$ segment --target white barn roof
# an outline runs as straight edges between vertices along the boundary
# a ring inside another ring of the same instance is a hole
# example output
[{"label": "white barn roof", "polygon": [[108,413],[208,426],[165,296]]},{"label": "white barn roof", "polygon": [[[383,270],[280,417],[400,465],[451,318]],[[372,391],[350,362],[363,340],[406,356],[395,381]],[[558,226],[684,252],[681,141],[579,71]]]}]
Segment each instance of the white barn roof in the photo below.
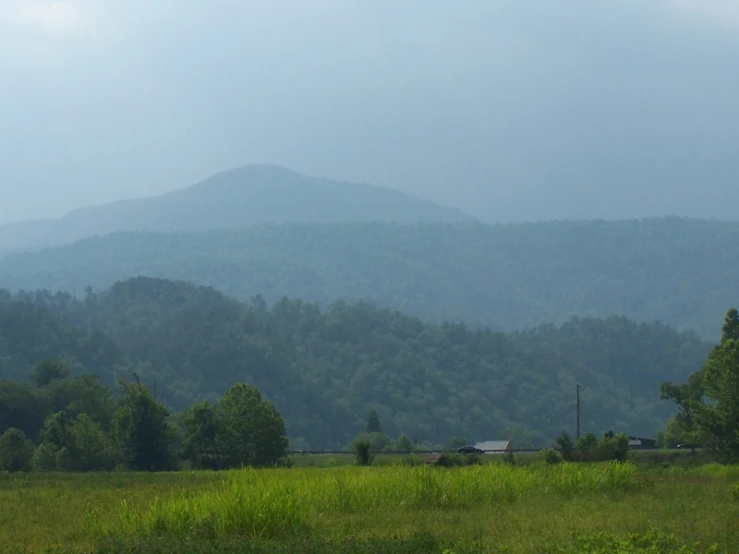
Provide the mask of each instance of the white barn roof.
[{"label": "white barn roof", "polygon": [[510,444],[510,441],[482,441],[484,442],[479,442],[474,446],[481,450],[485,451],[490,454],[501,453],[509,448]]}]

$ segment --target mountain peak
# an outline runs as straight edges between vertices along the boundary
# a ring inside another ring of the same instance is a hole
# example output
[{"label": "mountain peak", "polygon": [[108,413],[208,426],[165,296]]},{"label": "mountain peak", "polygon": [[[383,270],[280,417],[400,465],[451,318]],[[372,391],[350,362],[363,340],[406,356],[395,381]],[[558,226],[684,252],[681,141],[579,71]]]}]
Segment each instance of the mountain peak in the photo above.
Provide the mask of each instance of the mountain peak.
[{"label": "mountain peak", "polygon": [[405,224],[425,222],[452,222],[475,221],[472,216],[393,189],[306,176],[284,167],[267,164],[253,164],[226,170],[188,187],[159,196],[118,202],[76,210],[59,219],[0,226],[0,252],[61,245],[88,237],[122,231],[190,232],[230,228],[242,228],[257,224],[298,222],[303,223],[325,223],[381,221]]}]

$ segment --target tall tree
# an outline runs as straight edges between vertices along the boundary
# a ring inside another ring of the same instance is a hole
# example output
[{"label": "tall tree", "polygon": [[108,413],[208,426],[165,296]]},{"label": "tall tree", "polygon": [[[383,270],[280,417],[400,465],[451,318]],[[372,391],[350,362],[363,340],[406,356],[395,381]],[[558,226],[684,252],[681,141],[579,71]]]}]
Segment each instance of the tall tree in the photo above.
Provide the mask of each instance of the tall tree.
[{"label": "tall tree", "polygon": [[132,384],[120,382],[123,395],[121,403],[114,416],[111,431],[114,443],[120,458],[128,469],[140,471],[160,471],[173,469],[175,464],[171,448],[172,437],[168,419],[170,412],[164,405],[155,400],[148,388],[139,383]]},{"label": "tall tree", "polygon": [[201,469],[219,469],[223,467],[224,462],[221,452],[221,447],[223,428],[218,406],[206,401],[202,401],[193,405],[183,414],[184,434],[182,449],[182,454],[184,458],[190,461],[193,467]]},{"label": "tall tree", "polygon": [[38,387],[43,387],[56,380],[66,379],[71,373],[69,366],[66,362],[54,359],[44,359],[34,366],[31,376],[32,382]]},{"label": "tall tree", "polygon": [[72,466],[79,471],[96,471],[113,469],[113,457],[109,440],[98,423],[94,421],[86,414],[82,413],[78,415],[71,427],[70,432],[74,441],[76,454]]},{"label": "tall tree", "polygon": [[231,387],[220,401],[218,408],[221,436],[219,441],[222,445],[221,450],[226,466],[230,467],[271,465],[284,456],[288,445],[283,418],[271,403],[262,399],[261,394],[256,388],[240,383]]},{"label": "tall tree", "polygon": [[374,409],[370,409],[367,419],[366,430],[367,433],[383,433],[382,426],[377,411]]},{"label": "tall tree", "polygon": [[74,469],[75,461],[77,458],[77,446],[71,431],[71,423],[64,412],[60,411],[51,415],[45,420],[43,429],[41,433],[42,444],[47,446],[54,453],[56,460],[56,465],[55,469],[62,471]]},{"label": "tall tree", "polygon": [[713,348],[702,371],[702,385],[706,394],[701,400],[692,403],[692,413],[704,446],[715,453],[720,460],[728,462],[739,462],[739,313],[733,308],[726,312],[720,343]]},{"label": "tall tree", "polygon": [[675,385],[669,382],[662,383],[660,390],[660,398],[664,400],[670,400],[678,406],[678,412],[668,426],[666,430],[666,439],[671,446],[676,442],[693,442],[697,440],[697,429],[692,407],[704,396],[703,373],[699,371],[690,376],[686,384]]}]

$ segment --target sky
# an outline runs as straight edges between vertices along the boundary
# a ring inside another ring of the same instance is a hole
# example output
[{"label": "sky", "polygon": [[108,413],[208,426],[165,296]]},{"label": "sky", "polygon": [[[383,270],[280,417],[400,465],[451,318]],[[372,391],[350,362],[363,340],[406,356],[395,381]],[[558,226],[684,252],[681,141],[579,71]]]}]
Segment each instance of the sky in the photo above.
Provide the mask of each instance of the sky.
[{"label": "sky", "polygon": [[640,217],[658,215],[735,218],[739,194],[739,0],[468,0],[456,3],[436,0],[216,0],[209,2],[190,0],[0,0],[0,222],[59,216],[75,208],[180,189],[219,171],[252,163],[275,163],[307,174],[388,186],[459,208],[491,221]]}]

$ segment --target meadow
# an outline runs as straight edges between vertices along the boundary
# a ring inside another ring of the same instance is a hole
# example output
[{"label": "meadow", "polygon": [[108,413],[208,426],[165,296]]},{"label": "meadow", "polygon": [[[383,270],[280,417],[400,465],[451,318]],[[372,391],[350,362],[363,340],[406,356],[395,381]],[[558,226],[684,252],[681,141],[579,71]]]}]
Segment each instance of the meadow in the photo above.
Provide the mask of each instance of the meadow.
[{"label": "meadow", "polygon": [[739,467],[709,465],[690,469],[662,468],[641,469],[632,463],[517,465],[498,463],[451,468],[399,465],[371,467],[294,468],[219,472],[68,474],[0,474],[0,552],[271,552],[428,553],[449,554],[486,553],[597,554],[641,553],[646,554],[739,553]]}]

